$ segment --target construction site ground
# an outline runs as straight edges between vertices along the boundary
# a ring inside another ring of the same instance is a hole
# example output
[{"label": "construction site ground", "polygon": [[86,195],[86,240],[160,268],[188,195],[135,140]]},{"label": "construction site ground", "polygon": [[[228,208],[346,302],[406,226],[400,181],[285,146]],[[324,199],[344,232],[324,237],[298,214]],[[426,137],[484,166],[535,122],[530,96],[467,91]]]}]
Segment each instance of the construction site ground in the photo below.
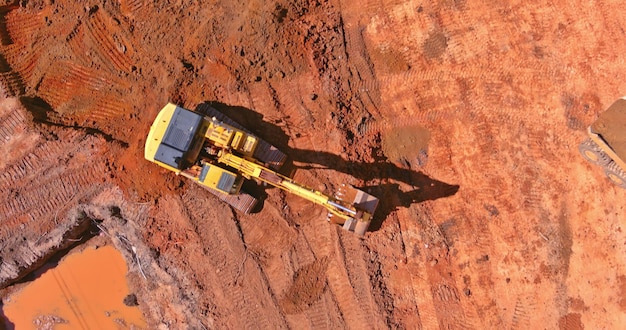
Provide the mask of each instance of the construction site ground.
[{"label": "construction site ground", "polygon": [[[626,324],[626,191],[610,184],[600,169],[585,162],[576,149],[599,114],[626,91],[625,9],[622,1],[530,1],[304,0],[252,1],[41,0],[1,2],[0,13],[0,178],[0,294],[5,301],[36,277],[32,272],[50,260],[59,259],[68,248],[93,244],[90,235],[114,245],[124,256],[129,268],[127,280],[150,329],[232,328],[593,329],[614,329]],[[143,145],[153,118],[168,101],[192,109],[206,102],[287,153],[297,181],[330,194],[343,183],[352,184],[380,198],[376,218],[364,240],[325,221],[326,213],[320,206],[265,186],[255,190],[264,199],[261,210],[251,215],[240,214],[203,189],[143,159]]]}]

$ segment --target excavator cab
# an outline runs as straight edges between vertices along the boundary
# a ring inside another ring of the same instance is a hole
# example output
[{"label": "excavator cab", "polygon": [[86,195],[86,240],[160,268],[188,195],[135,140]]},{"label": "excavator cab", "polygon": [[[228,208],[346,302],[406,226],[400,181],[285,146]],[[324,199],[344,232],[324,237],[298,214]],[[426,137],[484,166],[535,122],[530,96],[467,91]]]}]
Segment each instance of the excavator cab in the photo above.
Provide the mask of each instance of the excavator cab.
[{"label": "excavator cab", "polygon": [[146,142],[145,158],[175,172],[177,174],[190,178],[202,186],[217,190],[225,194],[237,194],[240,190],[244,179],[237,173],[214,165],[207,159],[202,159],[200,155],[205,143],[204,135],[207,131],[209,124],[202,115],[171,104],[169,104],[160,111],[152,126]]}]

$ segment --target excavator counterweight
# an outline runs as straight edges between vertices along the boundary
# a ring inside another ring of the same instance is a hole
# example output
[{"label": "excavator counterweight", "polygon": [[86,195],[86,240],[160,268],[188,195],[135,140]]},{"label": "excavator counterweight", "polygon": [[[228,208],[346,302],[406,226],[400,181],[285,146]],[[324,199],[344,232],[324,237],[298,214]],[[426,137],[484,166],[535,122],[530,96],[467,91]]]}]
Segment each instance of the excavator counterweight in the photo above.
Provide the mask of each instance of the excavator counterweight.
[{"label": "excavator counterweight", "polygon": [[189,178],[235,208],[245,213],[250,213],[256,203],[256,198],[241,189],[244,179],[265,183],[301,197],[325,208],[330,222],[342,225],[344,229],[363,236],[368,228],[378,204],[377,198],[363,191],[344,184],[334,197],[325,194],[300,184],[278,172],[286,157],[283,153],[243,128],[222,114],[218,114],[214,109],[205,107],[200,109],[204,114],[188,110],[169,103],[160,111],[151,127],[145,146],[145,158],[177,174]]}]

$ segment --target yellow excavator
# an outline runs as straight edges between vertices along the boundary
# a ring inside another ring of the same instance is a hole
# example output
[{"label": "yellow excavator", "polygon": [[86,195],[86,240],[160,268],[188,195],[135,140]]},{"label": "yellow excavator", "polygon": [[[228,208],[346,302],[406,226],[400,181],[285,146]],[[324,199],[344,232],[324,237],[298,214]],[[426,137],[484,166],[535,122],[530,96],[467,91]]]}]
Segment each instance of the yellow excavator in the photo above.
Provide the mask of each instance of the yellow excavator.
[{"label": "yellow excavator", "polygon": [[616,101],[605,111],[600,114],[598,118],[592,125],[588,127],[587,132],[589,137],[579,145],[579,150],[583,157],[588,161],[603,168],[606,176],[613,184],[626,189],[626,97],[622,97]]},{"label": "yellow excavator", "polygon": [[250,213],[257,203],[257,198],[243,191],[241,186],[246,179],[273,186],[299,196],[325,208],[328,212],[328,221],[341,225],[347,230],[363,236],[367,230],[379,201],[376,197],[348,185],[342,185],[341,189],[332,197],[298,183],[278,171],[285,161],[286,155],[265,141],[257,137],[234,121],[207,104],[202,104],[194,111],[187,110],[169,102],[158,114],[151,127],[146,141],[144,155],[146,159],[177,174],[189,178],[241,212]]}]

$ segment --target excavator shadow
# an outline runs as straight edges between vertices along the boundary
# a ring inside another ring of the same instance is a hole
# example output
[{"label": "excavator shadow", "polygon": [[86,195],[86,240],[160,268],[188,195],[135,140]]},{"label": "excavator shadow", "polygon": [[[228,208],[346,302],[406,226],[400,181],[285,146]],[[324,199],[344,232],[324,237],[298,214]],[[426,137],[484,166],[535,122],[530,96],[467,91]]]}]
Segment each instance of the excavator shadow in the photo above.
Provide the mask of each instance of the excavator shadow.
[{"label": "excavator shadow", "polygon": [[[272,122],[265,121],[262,114],[241,106],[231,106],[217,102],[205,102],[205,104],[211,106],[240,124],[262,139],[273,145],[285,153],[289,157],[279,172],[291,177],[297,169],[303,169],[330,170],[345,173],[362,181],[364,185],[355,187],[379,198],[379,204],[368,231],[379,230],[384,220],[392,213],[401,208],[407,208],[416,203],[452,196],[457,193],[459,186],[446,183],[429,177],[421,172],[404,167],[400,167],[390,162],[383,156],[375,157],[376,161],[371,163],[364,163],[347,160],[340,156],[328,152],[291,148],[289,144],[289,137],[280,126],[286,125],[285,120],[276,120]],[[252,187],[248,186],[252,193],[260,199],[261,205],[267,195],[263,186]],[[381,155],[380,150],[372,150],[372,155]],[[259,211],[261,207],[257,207],[255,211]]]}]

